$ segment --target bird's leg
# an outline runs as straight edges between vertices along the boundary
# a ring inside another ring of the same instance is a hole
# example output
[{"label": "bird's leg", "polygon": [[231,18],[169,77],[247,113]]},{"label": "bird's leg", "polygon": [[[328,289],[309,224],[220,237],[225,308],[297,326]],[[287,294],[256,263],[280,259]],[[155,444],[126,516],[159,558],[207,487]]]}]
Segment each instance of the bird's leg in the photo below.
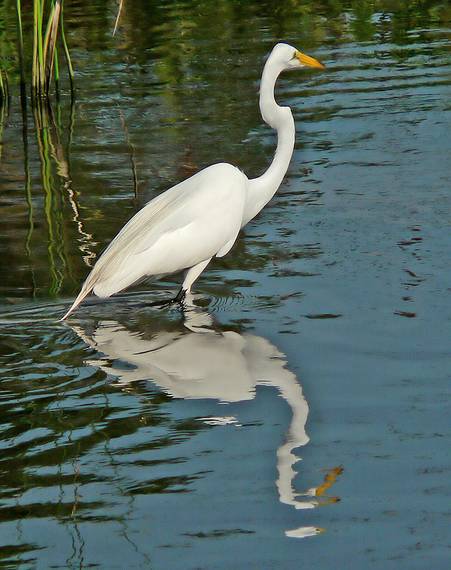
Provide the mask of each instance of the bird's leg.
[{"label": "bird's leg", "polygon": [[175,302],[182,303],[186,295],[186,290],[182,287],[181,287],[177,294],[172,301],[172,302],[177,303]]},{"label": "bird's leg", "polygon": [[149,306],[168,306],[175,303],[182,303],[184,299],[186,294],[186,289],[185,291],[183,287],[181,287],[176,296],[171,298],[158,300],[147,304]]},{"label": "bird's leg", "polygon": [[199,276],[208,264],[211,258],[210,258],[190,268],[186,273],[182,286],[174,298],[160,300],[149,303],[149,306],[168,306],[174,303],[182,303],[185,297],[187,292],[189,292],[191,287],[194,282]]},{"label": "bird's leg", "polygon": [[187,271],[182,285],[182,289],[186,292],[189,292],[194,282],[200,275],[209,263],[212,258],[206,259],[208,260],[203,261],[192,267]]}]

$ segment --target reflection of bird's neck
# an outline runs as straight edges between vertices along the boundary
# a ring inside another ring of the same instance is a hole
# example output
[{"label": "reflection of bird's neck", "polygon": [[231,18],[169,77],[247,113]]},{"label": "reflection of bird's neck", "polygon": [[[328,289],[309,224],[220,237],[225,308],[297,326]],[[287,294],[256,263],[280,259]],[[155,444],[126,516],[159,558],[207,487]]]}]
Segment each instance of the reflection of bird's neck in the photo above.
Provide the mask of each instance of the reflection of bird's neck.
[{"label": "reflection of bird's neck", "polygon": [[270,57],[266,63],[263,72],[260,89],[260,108],[263,119],[266,123],[277,131],[277,149],[273,160],[269,168],[262,176],[249,181],[249,192],[243,221],[243,225],[251,219],[267,204],[279,187],[288,168],[293,153],[295,138],[295,126],[293,117],[289,107],[282,107],[277,104],[274,97],[274,92],[276,80],[283,69],[277,62],[272,61]]}]

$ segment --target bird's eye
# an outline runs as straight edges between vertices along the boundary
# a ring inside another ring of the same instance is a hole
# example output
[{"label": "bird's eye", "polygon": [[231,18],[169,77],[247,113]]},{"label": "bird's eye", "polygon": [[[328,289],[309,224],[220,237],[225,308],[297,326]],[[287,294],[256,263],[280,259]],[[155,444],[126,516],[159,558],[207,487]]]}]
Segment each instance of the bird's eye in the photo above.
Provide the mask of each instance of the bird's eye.
[{"label": "bird's eye", "polygon": [[293,54],[293,55],[290,61],[297,58],[297,54],[296,50]]}]

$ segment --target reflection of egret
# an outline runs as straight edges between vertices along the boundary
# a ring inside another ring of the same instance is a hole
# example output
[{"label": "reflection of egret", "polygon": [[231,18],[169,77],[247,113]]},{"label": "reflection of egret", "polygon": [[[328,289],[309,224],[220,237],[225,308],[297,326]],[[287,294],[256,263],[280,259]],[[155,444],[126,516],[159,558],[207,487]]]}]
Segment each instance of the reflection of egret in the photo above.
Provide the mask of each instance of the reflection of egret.
[{"label": "reflection of egret", "polygon": [[[92,334],[88,334],[78,326],[72,325],[76,333],[87,343],[106,356],[108,360],[91,362],[119,379],[119,384],[126,385],[138,381],[151,380],[167,393],[176,398],[214,399],[227,403],[254,399],[257,385],[274,386],[290,407],[292,416],[285,443],[277,449],[277,464],[278,474],[277,485],[280,501],[297,509],[313,508],[320,503],[320,495],[324,493],[326,483],[299,495],[293,490],[294,464],[299,458],[293,453],[295,448],[305,445],[309,440],[305,428],[308,412],[308,406],[297,378],[287,367],[284,355],[266,339],[252,334],[240,334],[233,331],[217,331],[213,329],[210,315],[187,303],[184,312],[186,330],[158,332],[150,338],[144,338],[141,333],[129,330],[122,324],[111,320],[100,322]],[[288,531],[291,536],[306,536],[318,530],[310,527]],[[210,423],[237,423],[236,417],[228,417],[204,419]],[[114,361],[118,361],[121,365],[117,368]]]},{"label": "reflection of egret", "polygon": [[181,301],[213,257],[221,257],[227,254],[232,247],[241,228],[257,215],[278,189],[287,170],[293,152],[295,137],[295,124],[290,108],[277,105],[274,98],[275,83],[281,72],[306,67],[324,68],[321,63],[286,44],[277,44],[273,49],[264,67],[260,88],[260,108],[264,121],[277,130],[278,140],[276,154],[268,170],[260,177],[250,180],[237,168],[229,164],[223,163],[210,166],[153,199],[127,223],[98,260],[64,319],[76,308],[91,291],[101,297],[108,297],[145,278],[154,277],[186,270],[186,274],[181,288],[174,300]]}]

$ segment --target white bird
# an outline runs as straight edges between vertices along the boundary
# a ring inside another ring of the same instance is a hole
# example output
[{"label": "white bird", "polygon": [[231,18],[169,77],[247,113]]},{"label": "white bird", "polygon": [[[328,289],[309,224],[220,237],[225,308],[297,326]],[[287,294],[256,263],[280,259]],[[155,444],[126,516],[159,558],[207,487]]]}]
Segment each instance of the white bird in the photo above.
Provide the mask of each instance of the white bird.
[{"label": "white bird", "polygon": [[83,300],[91,292],[100,297],[109,297],[143,279],[185,271],[184,281],[176,297],[170,301],[181,301],[212,258],[225,256],[232,247],[241,228],[257,215],[277,191],[287,170],[293,153],[295,137],[295,123],[290,108],[278,106],[274,97],[275,82],[282,71],[308,67],[325,68],[320,62],[287,44],[279,43],[272,50],[265,64],[261,80],[259,103],[263,120],[277,131],[278,140],[275,156],[267,171],[257,179],[249,179],[238,168],[226,163],[213,164],[153,199],[129,220],[100,257],[85,281],[79,294],[70,308],[61,320],[65,319]]}]

